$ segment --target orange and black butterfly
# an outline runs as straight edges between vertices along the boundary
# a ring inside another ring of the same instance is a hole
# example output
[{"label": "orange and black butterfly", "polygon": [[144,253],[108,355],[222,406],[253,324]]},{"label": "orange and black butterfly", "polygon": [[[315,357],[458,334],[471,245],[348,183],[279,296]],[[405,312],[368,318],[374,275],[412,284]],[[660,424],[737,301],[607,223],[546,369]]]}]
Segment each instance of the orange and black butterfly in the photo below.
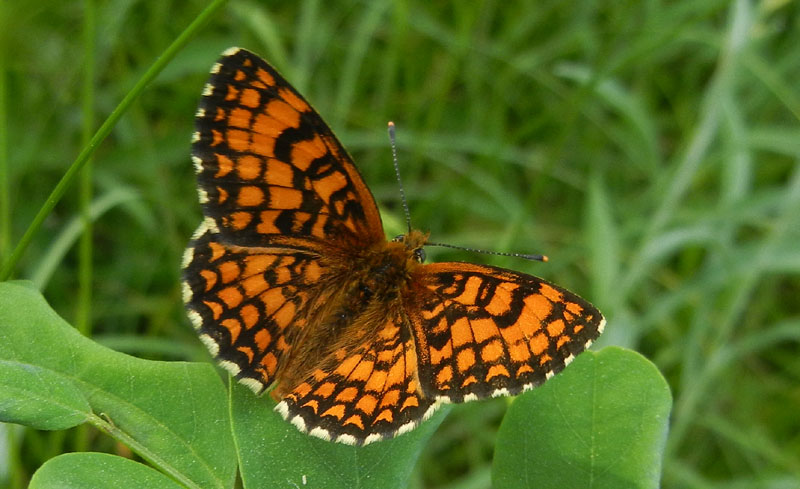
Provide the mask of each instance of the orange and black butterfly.
[{"label": "orange and black butterfly", "polygon": [[213,357],[239,381],[259,394],[271,387],[279,412],[302,431],[327,440],[360,445],[408,432],[440,405],[518,393],[539,385],[557,373],[601,334],[605,320],[596,308],[571,292],[536,277],[496,267],[459,262],[422,264],[427,235],[417,230],[387,242],[376,203],[349,155],[310,104],[264,60],[247,50],[231,48],[214,65],[196,117],[193,152],[204,219],[190,242],[183,261],[184,297],[189,317]]}]

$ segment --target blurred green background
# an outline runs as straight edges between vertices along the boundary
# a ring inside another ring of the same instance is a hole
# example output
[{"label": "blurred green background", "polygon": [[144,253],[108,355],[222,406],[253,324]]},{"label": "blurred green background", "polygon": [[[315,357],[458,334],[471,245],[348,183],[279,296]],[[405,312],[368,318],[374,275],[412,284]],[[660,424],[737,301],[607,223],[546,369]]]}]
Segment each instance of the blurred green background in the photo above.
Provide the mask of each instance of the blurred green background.
[{"label": "blurred green background", "polygon": [[[189,153],[194,111],[209,68],[223,49],[236,44],[264,55],[312,102],[352,154],[379,203],[389,235],[402,231],[403,221],[385,127],[389,119],[397,123],[400,165],[415,227],[430,231],[435,241],[490,250],[548,254],[549,264],[430,248],[429,261],[456,259],[492,263],[545,277],[590,299],[609,317],[598,347],[614,344],[636,349],[656,363],[670,383],[675,401],[662,478],[664,488],[800,488],[800,82],[800,4],[789,0],[592,2],[546,0],[453,2],[364,0],[277,2],[231,0],[143,93],[96,152],[90,175],[70,188],[16,268],[15,278],[33,279],[61,315],[106,346],[146,358],[210,361],[183,313],[179,287],[180,255],[200,216]],[[56,183],[96,129],[166,47],[208,4],[200,1],[5,1],[0,3],[0,257],[5,260]],[[493,439],[507,401],[500,399],[456,407],[422,454],[412,488],[489,488]],[[0,487],[22,488],[39,465],[56,454],[74,450],[127,451],[87,428],[51,433],[0,424]],[[95,216],[90,248],[80,242],[82,199]]]}]

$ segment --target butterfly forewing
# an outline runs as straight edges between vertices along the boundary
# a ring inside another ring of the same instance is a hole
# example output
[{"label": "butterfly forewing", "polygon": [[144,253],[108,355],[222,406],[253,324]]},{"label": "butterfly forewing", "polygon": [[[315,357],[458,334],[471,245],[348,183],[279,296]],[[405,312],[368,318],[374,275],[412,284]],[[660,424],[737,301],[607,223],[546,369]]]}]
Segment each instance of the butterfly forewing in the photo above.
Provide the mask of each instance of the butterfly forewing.
[{"label": "butterfly forewing", "polygon": [[278,73],[261,58],[246,50],[234,48],[227,51],[214,67],[199,107],[192,150],[204,214],[214,219],[224,239],[241,246],[261,246],[276,242],[284,243],[290,238],[344,239],[367,244],[385,239],[374,199],[347,153],[317,113]]}]

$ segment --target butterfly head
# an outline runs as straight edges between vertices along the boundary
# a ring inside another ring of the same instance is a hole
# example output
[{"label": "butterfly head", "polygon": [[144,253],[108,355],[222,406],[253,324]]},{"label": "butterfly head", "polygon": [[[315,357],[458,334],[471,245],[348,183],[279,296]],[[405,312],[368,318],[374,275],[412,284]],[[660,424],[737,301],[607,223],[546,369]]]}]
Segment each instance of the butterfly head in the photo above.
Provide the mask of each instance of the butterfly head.
[{"label": "butterfly head", "polygon": [[424,262],[426,257],[424,246],[428,239],[429,234],[416,230],[411,230],[408,234],[399,235],[392,239],[393,242],[402,243],[407,251],[414,259],[416,261],[420,263]]}]

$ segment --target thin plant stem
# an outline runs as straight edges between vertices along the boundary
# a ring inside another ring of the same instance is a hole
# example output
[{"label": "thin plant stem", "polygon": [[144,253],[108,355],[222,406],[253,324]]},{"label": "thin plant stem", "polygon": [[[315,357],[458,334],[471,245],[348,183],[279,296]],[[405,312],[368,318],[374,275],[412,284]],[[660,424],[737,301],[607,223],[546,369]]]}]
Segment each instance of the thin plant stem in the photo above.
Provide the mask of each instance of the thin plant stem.
[{"label": "thin plant stem", "polygon": [[[91,314],[93,262],[91,204],[93,196],[92,181],[92,168],[93,158],[89,157],[81,173],[79,194],[83,231],[80,241],[78,263],[78,292],[75,322],[76,329],[85,336],[91,336],[92,329]],[[84,147],[90,142],[94,125],[94,100],[96,11],[94,0],[84,0],[83,45],[84,51],[82,100],[82,129],[81,142]],[[87,425],[81,425],[76,429],[75,444],[75,451],[85,451],[89,449],[89,434]]]},{"label": "thin plant stem", "polygon": [[25,473],[23,464],[21,460],[20,445],[21,445],[20,434],[23,428],[12,424],[6,424],[6,439],[8,450],[7,460],[9,471],[9,489],[21,489],[25,487],[25,483],[23,475]]},{"label": "thin plant stem", "polygon": [[[92,168],[93,158],[90,157],[81,173],[80,182],[80,205],[83,222],[83,233],[81,237],[79,251],[78,296],[75,325],[79,332],[87,336],[91,335],[92,264],[93,251],[92,246],[92,221],[90,211],[91,202],[93,197],[92,180]],[[95,42],[95,6],[93,0],[85,0],[84,30],[83,43],[84,51],[82,103],[82,143],[85,147],[90,141],[94,124],[94,114]]]},{"label": "thin plant stem", "polygon": [[110,419],[92,414],[86,421],[99,430],[104,432],[126,446],[179,483],[188,488],[193,489],[201,489],[200,487],[156,452],[151,450],[144,444],[123,430],[114,425]]},{"label": "thin plant stem", "polygon": [[[8,128],[7,121],[8,108],[7,99],[6,70],[5,61],[7,58],[4,53],[0,53],[0,264],[6,261],[8,253],[10,249],[10,232],[11,228],[10,219],[10,209],[8,159],[8,139],[7,132]],[[4,50],[5,46],[3,44],[0,48]]]}]

